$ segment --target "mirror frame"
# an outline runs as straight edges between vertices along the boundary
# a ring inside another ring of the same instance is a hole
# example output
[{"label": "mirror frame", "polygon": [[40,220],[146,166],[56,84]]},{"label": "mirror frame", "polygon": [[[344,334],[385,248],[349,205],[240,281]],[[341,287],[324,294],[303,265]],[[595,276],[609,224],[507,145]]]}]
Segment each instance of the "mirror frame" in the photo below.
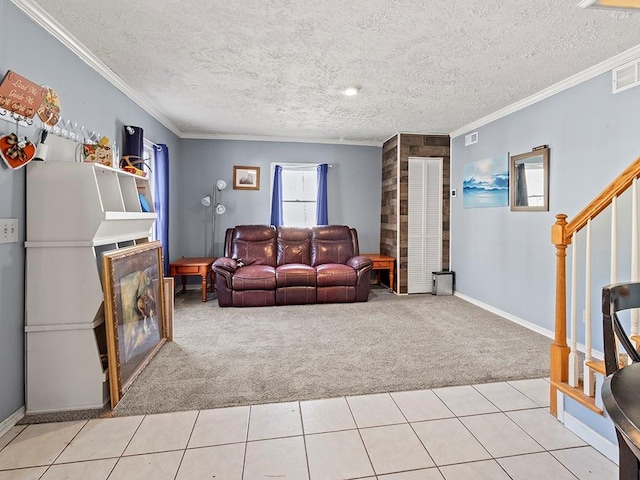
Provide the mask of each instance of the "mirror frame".
[{"label": "mirror frame", "polygon": [[[515,155],[510,157],[509,172],[509,178],[510,200],[511,211],[549,211],[549,164],[550,150],[546,145],[542,147],[535,147],[532,151],[523,154]],[[523,160],[529,159],[542,156],[543,174],[543,205],[539,206],[517,206],[515,201],[517,197],[516,164]]]}]

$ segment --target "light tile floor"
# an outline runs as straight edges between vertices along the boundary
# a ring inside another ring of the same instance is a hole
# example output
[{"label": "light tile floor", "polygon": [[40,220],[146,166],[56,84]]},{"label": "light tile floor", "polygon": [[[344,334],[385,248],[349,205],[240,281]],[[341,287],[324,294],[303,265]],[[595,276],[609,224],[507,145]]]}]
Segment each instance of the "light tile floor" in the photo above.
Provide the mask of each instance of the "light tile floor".
[{"label": "light tile floor", "polygon": [[617,466],[557,422],[548,412],[548,381],[536,379],[419,391],[369,395],[199,411],[22,426],[16,426],[0,439],[0,480],[104,480],[108,479],[179,480],[220,479],[239,480],[267,479],[314,480],[350,479],[369,480],[473,480],[580,479],[615,480],[618,475]]}]

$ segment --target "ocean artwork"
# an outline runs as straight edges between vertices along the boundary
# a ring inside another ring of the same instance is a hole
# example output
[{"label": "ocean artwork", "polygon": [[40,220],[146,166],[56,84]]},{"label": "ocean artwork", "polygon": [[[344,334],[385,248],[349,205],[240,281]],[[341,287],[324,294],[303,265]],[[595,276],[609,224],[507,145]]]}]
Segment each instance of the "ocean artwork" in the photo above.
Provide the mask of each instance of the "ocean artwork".
[{"label": "ocean artwork", "polygon": [[504,153],[485,159],[464,164],[463,171],[463,208],[469,208],[500,207],[509,206],[509,184],[508,161],[508,153]]}]

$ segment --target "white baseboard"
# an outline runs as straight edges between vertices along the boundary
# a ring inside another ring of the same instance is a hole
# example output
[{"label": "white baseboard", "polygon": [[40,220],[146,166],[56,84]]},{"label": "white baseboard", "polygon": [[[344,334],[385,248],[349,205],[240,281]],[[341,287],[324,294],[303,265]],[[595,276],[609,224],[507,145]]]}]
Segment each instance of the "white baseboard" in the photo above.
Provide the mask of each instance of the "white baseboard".
[{"label": "white baseboard", "polygon": [[582,439],[608,458],[617,465],[619,460],[618,451],[618,445],[611,442],[595,431],[565,411],[564,414],[564,426]]},{"label": "white baseboard", "polygon": [[543,335],[549,338],[553,339],[555,334],[553,331],[549,330],[511,314],[496,308],[490,305],[455,291],[454,295],[466,301],[509,320],[524,327]]},{"label": "white baseboard", "polygon": [[[462,299],[513,322],[540,334],[541,334],[553,340],[555,336],[555,332],[547,329],[516,316],[473,298],[465,295],[458,292],[454,292],[454,295]],[[596,359],[603,360],[605,355],[601,352],[596,350],[592,350],[592,356]],[[577,343],[577,350],[584,353],[586,349],[585,344]],[[571,340],[567,338],[567,345]]]},{"label": "white baseboard", "polygon": [[7,418],[0,423],[0,437],[7,433],[12,427],[16,425],[18,421],[24,417],[25,413],[25,407],[23,406]]}]

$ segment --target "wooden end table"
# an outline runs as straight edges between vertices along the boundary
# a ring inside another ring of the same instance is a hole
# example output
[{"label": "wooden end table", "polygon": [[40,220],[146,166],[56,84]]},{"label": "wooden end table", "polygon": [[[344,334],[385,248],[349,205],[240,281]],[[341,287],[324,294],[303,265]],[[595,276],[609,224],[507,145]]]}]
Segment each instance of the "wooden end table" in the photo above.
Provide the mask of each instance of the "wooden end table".
[{"label": "wooden end table", "polygon": [[212,269],[212,265],[215,260],[213,257],[183,257],[170,263],[170,276],[175,277],[181,274],[182,288],[182,292],[186,292],[186,275],[200,275],[202,279],[202,301],[207,302],[207,281],[209,274],[211,278],[211,292],[214,292],[215,278],[215,273]]},{"label": "wooden end table", "polygon": [[371,259],[373,262],[373,270],[376,271],[376,277],[379,284],[380,282],[380,270],[387,270],[389,275],[389,291],[393,292],[394,278],[394,270],[395,258],[388,256],[376,253],[363,253],[361,255]]}]

